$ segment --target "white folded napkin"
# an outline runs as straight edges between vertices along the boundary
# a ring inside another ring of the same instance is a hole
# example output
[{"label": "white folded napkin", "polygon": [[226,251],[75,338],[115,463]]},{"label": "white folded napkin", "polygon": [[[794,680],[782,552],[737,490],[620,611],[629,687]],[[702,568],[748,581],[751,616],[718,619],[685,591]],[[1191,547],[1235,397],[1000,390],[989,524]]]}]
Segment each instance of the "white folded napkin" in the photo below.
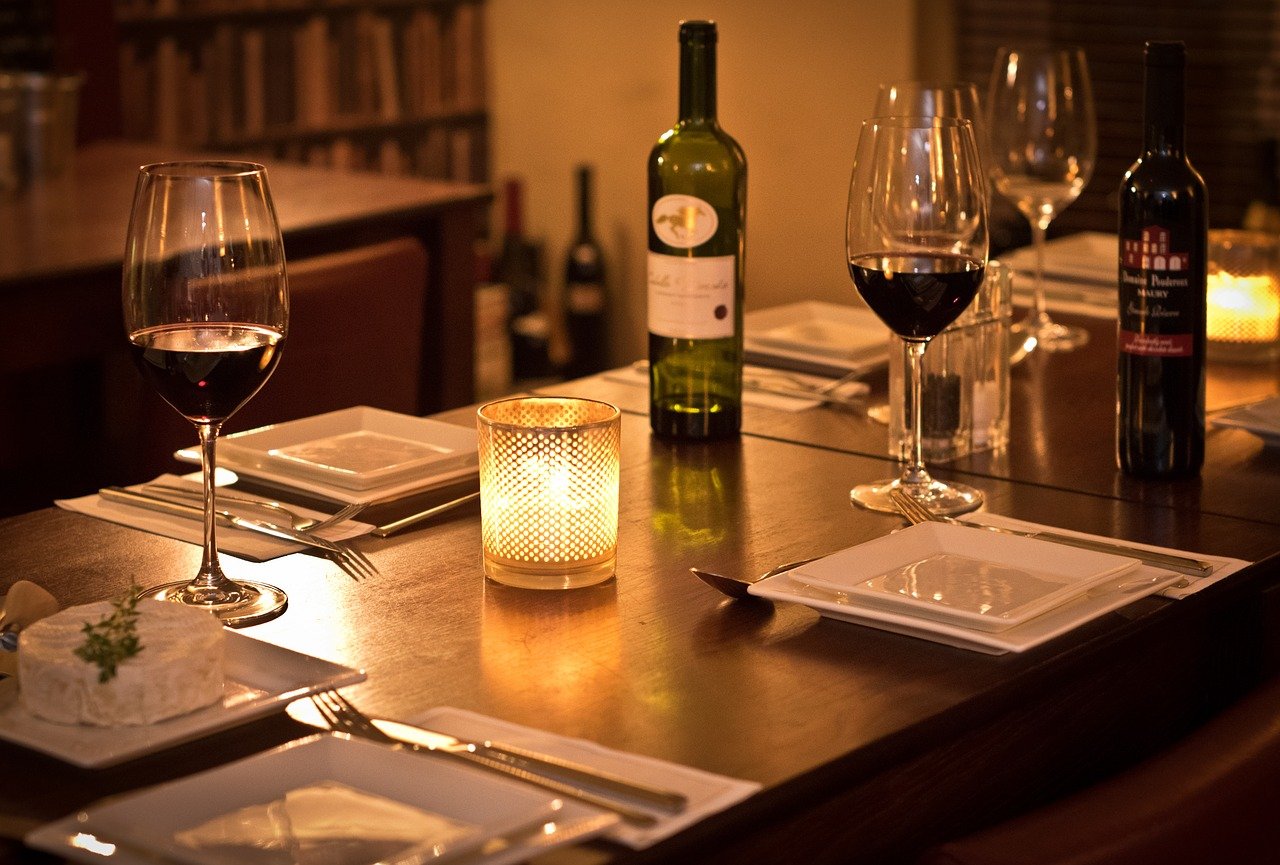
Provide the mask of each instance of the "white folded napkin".
[{"label": "white folded napkin", "polygon": [[[54,504],[64,509],[198,545],[203,542],[203,526],[200,520],[169,515],[141,507],[105,500],[95,493],[81,498],[57,500]],[[310,548],[302,544],[220,524],[217,533],[219,550],[251,561],[260,562]],[[342,541],[367,534],[374,527],[357,521],[347,521],[318,532],[319,536],[332,541]],[[290,510],[304,517],[323,518],[324,513],[289,505]],[[183,480],[177,476],[165,474],[148,483],[178,484]],[[281,517],[280,523],[287,526],[289,522]],[[140,490],[142,485],[129,488]]]},{"label": "white folded napkin", "polygon": [[[753,380],[765,388],[775,386],[783,390],[806,386],[819,387],[828,383],[831,379],[806,374],[789,372],[783,373],[764,367],[748,365],[744,367],[744,379],[747,383],[743,390],[743,400],[745,404],[792,412],[804,411],[824,404],[822,400],[775,393],[749,386]],[[648,369],[638,364],[607,371],[602,375],[605,379],[635,386],[649,386]],[[869,387],[865,382],[851,381],[840,386],[830,396],[842,399],[849,399],[868,393]]]},{"label": "white folded napkin", "polygon": [[[1163,597],[1177,599],[1189,596],[1249,565],[1247,561],[1134,542],[1059,528],[984,512],[976,512],[964,516],[962,521],[1024,531],[1051,531],[1055,533],[1111,543],[1120,543],[1129,547],[1183,556],[1212,563],[1215,569],[1209,576],[1203,577],[1186,576],[1187,585],[1182,587],[1175,584],[1156,593]],[[1143,565],[1153,573],[1161,570],[1157,565]]]},{"label": "white folded napkin", "polygon": [[463,738],[498,740],[603,769],[622,777],[681,792],[689,798],[689,806],[679,814],[652,813],[660,820],[647,829],[620,822],[604,836],[633,849],[643,849],[689,826],[750,796],[761,788],[760,784],[719,775],[662,760],[610,749],[589,741],[562,736],[452,707],[437,707],[412,720],[416,724]]}]

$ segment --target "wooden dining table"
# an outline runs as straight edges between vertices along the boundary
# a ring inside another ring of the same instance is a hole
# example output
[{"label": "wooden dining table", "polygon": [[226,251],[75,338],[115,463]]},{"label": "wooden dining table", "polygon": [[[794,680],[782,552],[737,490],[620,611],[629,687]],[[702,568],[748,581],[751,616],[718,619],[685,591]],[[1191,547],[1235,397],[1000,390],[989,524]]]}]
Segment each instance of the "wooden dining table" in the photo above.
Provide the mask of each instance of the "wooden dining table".
[{"label": "wooden dining table", "polygon": [[[1244,431],[1212,429],[1200,478],[1178,482],[1142,482],[1120,475],[1114,464],[1114,324],[1094,320],[1090,345],[1068,355],[1033,355],[1013,369],[1012,431],[1003,454],[975,454],[933,469],[981,488],[989,511],[1049,525],[1253,562],[1250,566],[1182,600],[1144,597],[1029,651],[992,656],[830,619],[801,604],[730,600],[689,575],[690,566],[754,576],[780,563],[841,550],[885,535],[904,525],[898,517],[850,507],[849,487],[894,473],[883,428],[857,407],[820,407],[797,413],[748,405],[740,439],[709,443],[670,443],[650,436],[644,389],[597,375],[544,390],[607,400],[623,408],[620,538],[616,577],[595,588],[540,593],[487,582],[482,574],[479,510],[473,505],[390,538],[357,540],[382,575],[355,583],[325,559],[298,553],[258,564],[226,558],[229,575],[264,579],[286,589],[291,602],[283,617],[244,630],[257,639],[366,670],[367,680],[344,691],[368,713],[404,719],[446,705],[758,783],[760,792],[640,852],[601,840],[543,855],[545,863],[910,862],[925,848],[1088,784],[1168,745],[1280,667],[1280,455]],[[0,590],[19,578],[37,581],[67,605],[110,597],[131,584],[195,572],[197,547],[57,509],[44,509],[0,521]],[[0,825],[8,830],[62,816],[97,800],[254,754],[311,732],[284,714],[277,714],[109,768],[88,771],[1,741]],[[1210,408],[1280,394],[1278,367],[1210,363]],[[38,857],[9,839],[0,854],[34,862]],[[474,408],[439,414],[442,420],[473,425]],[[878,375],[867,405],[884,400],[886,381]]]}]

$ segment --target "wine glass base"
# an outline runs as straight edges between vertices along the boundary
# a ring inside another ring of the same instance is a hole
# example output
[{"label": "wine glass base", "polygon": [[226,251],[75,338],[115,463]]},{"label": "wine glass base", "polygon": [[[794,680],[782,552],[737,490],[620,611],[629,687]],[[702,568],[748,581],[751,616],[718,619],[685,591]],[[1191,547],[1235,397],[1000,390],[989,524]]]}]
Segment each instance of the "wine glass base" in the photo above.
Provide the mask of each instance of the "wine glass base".
[{"label": "wine glass base", "polygon": [[163,584],[144,590],[138,594],[138,598],[180,603],[214,613],[227,627],[242,627],[267,621],[281,615],[286,609],[288,600],[285,591],[265,583],[250,581],[235,581],[232,597],[209,599],[202,598],[198,589],[193,589],[190,581]]},{"label": "wine glass base", "polygon": [[1082,328],[1050,322],[1032,332],[1027,342],[1035,350],[1050,352],[1067,352],[1084,346],[1089,340],[1089,333]]},{"label": "wine glass base", "polygon": [[950,516],[971,512],[981,506],[984,497],[980,490],[962,484],[948,484],[932,479],[926,484],[903,484],[899,478],[856,486],[850,492],[850,499],[853,504],[870,510],[898,514],[898,510],[890,498],[890,492],[899,488],[926,506],[932,514]]}]

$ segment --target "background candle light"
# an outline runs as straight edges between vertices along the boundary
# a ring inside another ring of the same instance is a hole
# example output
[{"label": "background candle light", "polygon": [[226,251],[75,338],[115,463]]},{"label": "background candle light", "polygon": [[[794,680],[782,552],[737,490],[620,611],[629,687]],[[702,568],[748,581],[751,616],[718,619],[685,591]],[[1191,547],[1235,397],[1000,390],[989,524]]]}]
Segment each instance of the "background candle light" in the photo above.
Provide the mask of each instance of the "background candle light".
[{"label": "background candle light", "polygon": [[1280,259],[1280,247],[1275,236],[1262,232],[1229,230],[1214,230],[1209,233],[1209,257],[1207,291],[1207,334],[1211,356],[1234,360],[1266,360],[1277,356],[1280,351],[1280,270],[1276,267]]},{"label": "background candle light", "polygon": [[500,583],[527,588],[571,588],[597,584],[613,575],[616,558],[620,457],[620,413],[615,406],[593,400],[547,397],[506,399],[481,406],[477,414],[483,555],[486,575]]}]

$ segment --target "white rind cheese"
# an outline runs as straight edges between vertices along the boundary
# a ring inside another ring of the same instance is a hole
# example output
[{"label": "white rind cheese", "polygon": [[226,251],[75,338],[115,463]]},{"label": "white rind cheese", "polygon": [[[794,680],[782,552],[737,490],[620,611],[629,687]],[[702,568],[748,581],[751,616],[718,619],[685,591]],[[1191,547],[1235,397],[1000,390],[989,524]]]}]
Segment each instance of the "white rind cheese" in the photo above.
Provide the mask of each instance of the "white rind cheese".
[{"label": "white rind cheese", "polygon": [[138,601],[137,631],[142,651],[120,662],[115,677],[100,684],[98,665],[83,660],[74,653],[85,642],[84,624],[95,624],[114,612],[111,602],[101,602],[69,608],[29,626],[21,635],[18,656],[20,705],[32,715],[55,723],[103,726],[125,726],[149,724],[189,712],[222,699],[224,684],[224,633],[220,621],[210,613],[171,602]]}]

